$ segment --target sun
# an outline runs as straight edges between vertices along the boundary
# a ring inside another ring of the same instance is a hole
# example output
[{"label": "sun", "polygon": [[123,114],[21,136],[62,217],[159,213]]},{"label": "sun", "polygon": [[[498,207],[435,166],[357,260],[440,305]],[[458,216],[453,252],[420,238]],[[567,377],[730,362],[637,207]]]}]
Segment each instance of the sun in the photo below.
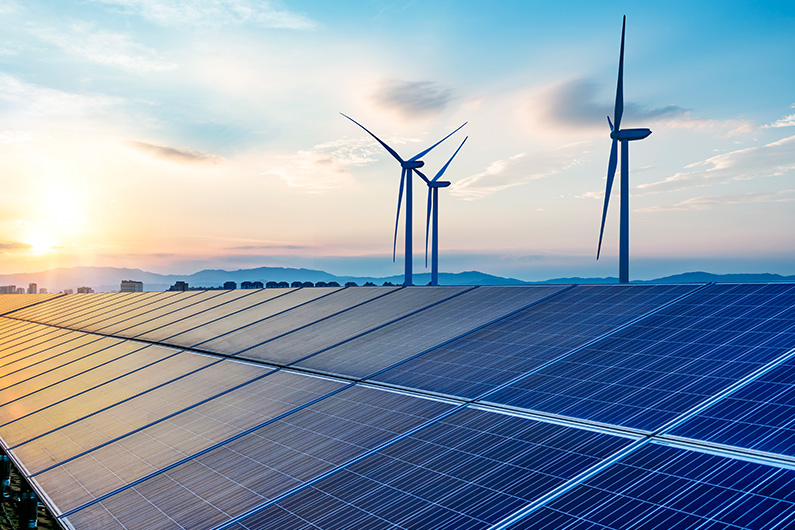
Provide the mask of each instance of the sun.
[{"label": "sun", "polygon": [[36,234],[29,237],[26,242],[30,247],[31,252],[35,254],[46,254],[52,251],[54,246],[54,241],[48,235],[42,234]]}]

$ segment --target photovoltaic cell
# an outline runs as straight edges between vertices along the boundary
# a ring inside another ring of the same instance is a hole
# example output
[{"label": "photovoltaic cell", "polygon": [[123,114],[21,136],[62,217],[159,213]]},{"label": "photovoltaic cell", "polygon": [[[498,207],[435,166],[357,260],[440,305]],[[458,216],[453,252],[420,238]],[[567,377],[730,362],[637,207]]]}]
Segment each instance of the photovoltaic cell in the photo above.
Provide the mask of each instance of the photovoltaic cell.
[{"label": "photovoltaic cell", "polygon": [[[55,332],[46,336],[42,336],[32,341],[32,344],[26,345],[19,345],[11,349],[4,357],[0,358],[0,377],[18,370],[21,365],[16,364],[25,361],[28,363],[37,361],[33,357],[40,356],[45,359],[49,354],[47,353],[50,348],[54,348],[83,335],[78,332],[56,328]],[[68,347],[61,352],[69,349]]]},{"label": "photovoltaic cell", "polygon": [[0,363],[10,362],[11,358],[17,358],[17,353],[29,350],[33,345],[40,344],[53,339],[61,334],[68,333],[68,331],[39,324],[32,324],[33,327],[26,328],[12,338],[3,341],[4,347],[0,356]]},{"label": "photovoltaic cell", "polygon": [[[153,296],[141,297],[136,297],[131,303],[108,310],[92,316],[75,323],[74,328],[89,332],[98,330],[110,324],[165,305],[185,297],[187,293],[181,292],[167,292],[145,293]],[[188,293],[189,296],[194,293]]]},{"label": "photovoltaic cell", "polygon": [[350,308],[396,291],[397,287],[370,287],[366,288],[345,288],[321,297],[314,295],[318,288],[305,288],[277,299],[257,309],[255,313],[246,312],[238,316],[215,323],[211,323],[190,332],[168,339],[173,343],[196,346],[204,350],[221,353],[232,354],[262,343]]},{"label": "photovoltaic cell", "polygon": [[83,306],[78,310],[73,310],[66,312],[62,312],[49,318],[46,324],[64,327],[70,327],[70,323],[76,321],[87,318],[92,315],[101,314],[108,310],[112,310],[116,306],[134,298],[136,294],[139,296],[148,296],[150,293],[104,293],[92,295],[93,302]]},{"label": "photovoltaic cell", "polygon": [[[109,316],[123,313],[145,305],[159,298],[162,293],[154,292],[135,292],[133,293],[119,293],[117,298],[114,299],[113,303],[100,308],[95,308],[93,311],[78,315],[68,320],[63,321],[59,325],[72,329],[83,330],[85,325],[100,319],[108,318]],[[167,295],[174,293],[164,293]]]},{"label": "photovoltaic cell", "polygon": [[641,528],[649,530],[692,529],[749,529],[768,530],[790,528],[795,519],[795,470],[776,467],[660,445],[652,442],[608,467],[585,482],[540,508],[510,528],[514,530],[551,530],[618,529]]},{"label": "photovoltaic cell", "polygon": [[523,287],[517,286],[482,286],[474,289],[413,314],[296,363],[297,366],[329,373],[361,378],[379,371],[510,313],[559,291],[562,287],[544,286]]},{"label": "photovoltaic cell", "polygon": [[268,373],[269,369],[249,366],[239,362],[222,361],[206,356],[184,352],[67,400],[0,428],[0,436],[25,463],[28,472],[34,474],[134,431]]},{"label": "photovoltaic cell", "polygon": [[276,372],[119,439],[33,477],[62,512],[74,509],[101,496],[112,492],[184,459],[220,443],[344,386],[340,382],[283,372]]},{"label": "photovoltaic cell", "polygon": [[219,295],[222,291],[187,291],[178,293],[174,296],[167,297],[156,303],[148,304],[137,311],[122,314],[112,319],[102,321],[96,328],[85,328],[91,331],[111,335],[117,335],[122,331],[148,321],[168,314],[206,299]]},{"label": "photovoltaic cell", "polygon": [[720,284],[710,286],[642,320],[488,396],[487,401],[654,432],[687,411],[795,347],[795,334],[791,333],[794,285],[770,284]]},{"label": "photovoltaic cell", "polygon": [[795,361],[789,360],[761,377],[754,380],[734,393],[718,402],[674,429],[669,433],[679,436],[773,453],[795,456],[795,370]]},{"label": "photovoltaic cell", "polygon": [[489,527],[631,443],[630,439],[470,408],[455,413],[289,497],[242,520],[235,528],[250,530],[338,529],[342,528],[485,529]]},{"label": "photovoltaic cell", "polygon": [[[240,316],[244,313],[253,315],[258,308],[263,308],[262,304],[285,294],[290,291],[283,289],[264,289],[255,291],[248,291],[247,296],[234,300],[194,315],[183,318],[177,321],[136,337],[144,340],[165,342],[171,344],[178,343],[173,341],[169,337],[183,333],[217,320],[231,316]],[[317,295],[322,295],[323,288],[321,292]]]},{"label": "photovoltaic cell", "polygon": [[22,308],[41,303],[60,296],[59,294],[49,294],[23,295],[15,294],[13,295],[3,295],[0,299],[0,315],[21,309]]},{"label": "photovoltaic cell", "polygon": [[611,286],[595,285],[574,287],[517,313],[399,365],[373,377],[377,381],[472,399],[547,363],[689,292],[695,290],[698,286],[668,285],[643,285]]},{"label": "photovoltaic cell", "polygon": [[59,345],[48,348],[43,354],[26,357],[17,362],[6,365],[2,367],[11,369],[0,378],[0,388],[6,388],[64,365],[91,354],[93,351],[81,349],[81,347],[100,340],[103,337],[75,332],[73,339]]},{"label": "photovoltaic cell", "polygon": [[76,527],[171,529],[188,528],[197,530],[213,528],[248,509],[285,492],[398,436],[451,409],[452,405],[374,389],[355,387],[342,391],[235,440],[69,515],[67,520]]},{"label": "photovoltaic cell", "polygon": [[93,303],[94,296],[86,294],[77,294],[79,295],[62,296],[46,302],[21,309],[7,314],[11,318],[27,320],[37,322],[45,322],[49,315],[60,314],[79,308],[89,303]]},{"label": "photovoltaic cell", "polygon": [[317,352],[414,312],[462,293],[472,287],[441,287],[433,289],[425,289],[421,287],[406,287],[393,292],[295,331],[241,352],[240,357],[280,364],[288,364],[304,357],[309,354]]}]

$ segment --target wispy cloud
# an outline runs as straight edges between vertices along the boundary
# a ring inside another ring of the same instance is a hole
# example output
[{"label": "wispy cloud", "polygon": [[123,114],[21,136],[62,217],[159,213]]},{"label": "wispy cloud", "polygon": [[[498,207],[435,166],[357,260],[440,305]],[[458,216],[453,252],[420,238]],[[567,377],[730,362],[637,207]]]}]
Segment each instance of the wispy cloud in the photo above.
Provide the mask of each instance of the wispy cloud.
[{"label": "wispy cloud", "polygon": [[178,163],[195,164],[216,164],[222,162],[222,158],[208,153],[181,148],[160,145],[136,141],[129,141],[128,144],[136,149],[150,154],[158,158]]},{"label": "wispy cloud", "polygon": [[[277,176],[291,187],[302,188],[309,192],[316,193],[351,185],[354,179],[348,168],[363,166],[375,162],[385,155],[389,156],[379,144],[368,136],[354,139],[346,138],[316,145],[307,150],[301,150],[291,157],[288,163],[270,170],[265,173]],[[418,142],[419,139],[395,137],[383,139],[391,146]]]},{"label": "wispy cloud", "polygon": [[19,242],[0,242],[0,250],[6,251],[27,250],[33,248],[32,245],[27,244]]},{"label": "wispy cloud", "polygon": [[117,105],[123,102],[122,98],[101,95],[86,95],[71,93],[28,83],[8,74],[0,73],[0,102],[10,103],[15,112],[27,112],[45,115],[60,115],[71,116],[101,111],[110,106]]},{"label": "wispy cloud", "polygon": [[304,15],[278,7],[277,3],[264,0],[93,0],[98,3],[120,7],[126,12],[137,14],[157,24],[166,26],[210,27],[245,24],[268,28],[311,30],[318,27],[318,23]]},{"label": "wispy cloud", "polygon": [[772,203],[791,202],[795,201],[795,189],[788,189],[775,192],[751,192],[743,194],[733,195],[695,197],[672,205],[662,206],[655,206],[637,209],[638,212],[659,212],[693,210],[707,210],[726,205],[754,203]]},{"label": "wispy cloud", "polygon": [[714,156],[703,161],[688,165],[685,169],[693,169],[693,171],[678,173],[661,181],[639,185],[636,189],[647,192],[665,192],[710,185],[715,183],[778,176],[782,175],[795,169],[795,135],[762,146],[746,148]]},{"label": "wispy cloud", "polygon": [[30,30],[39,39],[59,47],[68,53],[93,62],[134,72],[145,73],[175,69],[176,65],[160,58],[157,52],[133,41],[128,35],[98,30],[92,23],[74,23],[69,26],[67,32],[61,32],[51,28],[36,27]]},{"label": "wispy cloud", "polygon": [[791,114],[784,117],[770,124],[763,126],[766,128],[773,128],[788,127],[795,126],[795,114]]},{"label": "wispy cloud", "polygon": [[583,144],[575,144],[554,150],[529,154],[521,153],[493,162],[483,171],[455,182],[451,187],[451,194],[466,200],[476,200],[506,189],[524,184],[532,180],[543,178],[559,173],[580,163],[580,156],[585,150]]},{"label": "wispy cloud", "polygon": [[434,114],[444,109],[450,102],[454,94],[452,89],[431,81],[415,81],[387,80],[382,82],[372,97],[376,104],[383,108],[395,111],[405,117]]},{"label": "wispy cloud", "polygon": [[[577,79],[557,84],[548,88],[531,99],[529,111],[535,119],[554,128],[591,128],[608,129],[606,116],[614,117],[614,102],[609,100],[599,101],[601,91],[598,84],[584,79]],[[673,105],[657,108],[647,108],[632,102],[624,102],[624,119],[640,125],[684,115],[686,109]]]}]

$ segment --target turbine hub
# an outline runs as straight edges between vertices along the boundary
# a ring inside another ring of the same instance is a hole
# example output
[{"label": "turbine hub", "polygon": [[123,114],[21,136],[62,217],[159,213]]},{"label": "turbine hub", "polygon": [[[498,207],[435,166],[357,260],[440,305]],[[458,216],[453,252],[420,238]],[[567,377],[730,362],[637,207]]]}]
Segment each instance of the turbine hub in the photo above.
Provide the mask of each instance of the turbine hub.
[{"label": "turbine hub", "polygon": [[420,168],[424,166],[424,162],[420,160],[414,161],[412,161],[408,160],[410,161],[405,161],[401,164],[404,169],[415,169]]}]

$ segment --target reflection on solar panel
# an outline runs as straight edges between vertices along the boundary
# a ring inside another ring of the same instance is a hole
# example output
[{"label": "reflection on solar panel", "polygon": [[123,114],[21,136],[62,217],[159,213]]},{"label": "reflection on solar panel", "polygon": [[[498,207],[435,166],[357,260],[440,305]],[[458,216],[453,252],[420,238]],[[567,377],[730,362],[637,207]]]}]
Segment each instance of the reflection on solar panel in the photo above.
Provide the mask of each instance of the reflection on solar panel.
[{"label": "reflection on solar panel", "polygon": [[782,325],[789,330],[795,321],[792,311],[794,285],[713,285],[633,325],[570,355],[487,397],[487,401],[654,432],[687,411],[795,347],[795,335],[786,332],[782,335]]},{"label": "reflection on solar panel", "polygon": [[578,347],[696,289],[696,286],[665,285],[627,286],[578,286],[493,324],[485,327],[375,376],[373,380],[472,399],[565,354]]},{"label": "reflection on solar panel", "polygon": [[593,528],[637,528],[667,530],[677,528],[695,528],[760,529],[789,528],[795,518],[795,505],[792,494],[795,489],[795,470],[787,469],[660,445],[652,442],[567,493],[542,507],[510,528],[514,530],[559,530]]},{"label": "reflection on solar panel", "polygon": [[373,528],[487,528],[631,443],[630,439],[474,409],[466,409],[433,424],[295,494],[240,521],[236,528],[254,529]]},{"label": "reflection on solar panel", "polygon": [[283,529],[636,528],[783,528],[795,521],[792,497],[795,439],[791,418],[795,397],[795,284],[695,285],[319,288],[79,295],[0,299],[0,442],[19,470],[66,529]]}]

